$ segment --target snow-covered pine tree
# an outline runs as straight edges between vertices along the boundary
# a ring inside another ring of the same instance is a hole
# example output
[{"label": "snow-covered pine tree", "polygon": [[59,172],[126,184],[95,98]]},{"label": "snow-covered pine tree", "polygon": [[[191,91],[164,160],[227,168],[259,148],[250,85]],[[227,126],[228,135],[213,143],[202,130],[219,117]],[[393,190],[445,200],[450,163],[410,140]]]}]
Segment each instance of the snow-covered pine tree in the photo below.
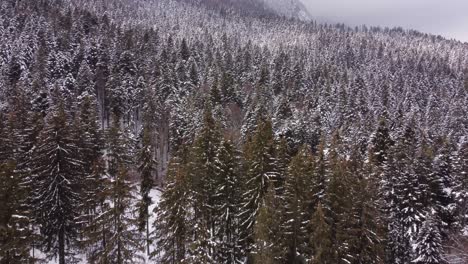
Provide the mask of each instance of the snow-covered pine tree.
[{"label": "snow-covered pine tree", "polygon": [[331,142],[326,160],[326,168],[325,168],[327,180],[326,190],[323,202],[323,207],[327,221],[330,226],[331,239],[332,245],[332,257],[336,263],[348,263],[351,256],[347,254],[349,250],[349,239],[351,235],[347,231],[350,217],[351,203],[351,191],[349,187],[350,178],[347,173],[346,162],[341,156],[340,150],[341,142],[339,134],[335,133]]},{"label": "snow-covered pine tree", "polygon": [[93,220],[89,228],[90,239],[89,242],[102,244],[95,248],[92,248],[92,252],[89,257],[89,260],[98,263],[114,263],[118,264],[131,263],[139,263],[144,259],[142,254],[144,249],[142,236],[138,229],[138,225],[137,210],[134,209],[136,197],[134,195],[136,188],[129,180],[128,169],[124,166],[120,165],[118,169],[118,173],[114,178],[107,182],[108,185],[102,191],[99,198],[102,199],[103,203],[99,213]]},{"label": "snow-covered pine tree", "polygon": [[377,129],[371,140],[369,152],[369,157],[372,162],[378,166],[382,166],[387,159],[388,151],[392,144],[392,141],[390,137],[386,119],[385,117],[382,117],[379,122]]},{"label": "snow-covered pine tree", "polygon": [[243,202],[240,213],[241,221],[241,239],[245,249],[249,250],[253,242],[253,231],[258,211],[264,196],[268,190],[270,185],[272,185],[271,181],[275,176],[277,171],[274,153],[275,149],[273,136],[271,122],[267,120],[262,120],[259,124],[251,140],[246,143],[244,154],[245,169],[244,176],[244,182],[242,198]]},{"label": "snow-covered pine tree", "polygon": [[441,232],[439,228],[440,224],[437,223],[437,216],[431,215],[426,218],[417,236],[416,242],[415,253],[415,259],[411,261],[411,263],[420,264],[438,264],[445,263],[442,257],[443,248],[442,247],[442,237]]},{"label": "snow-covered pine tree", "polygon": [[239,244],[239,221],[238,217],[240,202],[241,202],[240,166],[239,154],[234,145],[231,141],[224,139],[221,143],[217,151],[217,155],[215,161],[215,165],[217,169],[217,176],[218,180],[217,184],[215,208],[217,217],[217,228],[216,232],[218,244],[217,257],[218,263],[228,264],[241,263],[243,257],[243,253]]},{"label": "snow-covered pine tree", "polygon": [[331,232],[329,225],[327,223],[323,208],[320,202],[319,202],[316,208],[310,224],[312,228],[312,232],[310,236],[310,240],[309,242],[312,247],[312,264],[331,264],[335,263],[334,253],[332,249]]},{"label": "snow-covered pine tree", "polygon": [[214,242],[216,231],[216,224],[219,216],[216,214],[215,207],[217,200],[216,194],[220,180],[221,174],[218,173],[218,169],[215,163],[217,154],[221,141],[221,132],[219,127],[212,115],[210,106],[206,106],[204,113],[203,124],[201,130],[197,136],[190,152],[190,188],[193,194],[191,195],[194,199],[191,205],[194,211],[193,233],[192,235],[194,240],[189,252],[192,256],[192,261],[213,261],[216,254]]},{"label": "snow-covered pine tree", "polygon": [[418,177],[413,166],[416,153],[416,142],[415,133],[411,125],[407,124],[404,129],[404,132],[390,150],[387,162],[385,163],[382,184],[382,193],[387,205],[384,210],[387,220],[388,227],[387,244],[387,255],[388,261],[398,264],[403,263],[407,263],[411,260],[412,250],[410,246],[411,242],[415,237],[424,219],[425,214],[422,202],[422,195],[418,181]]},{"label": "snow-covered pine tree", "polygon": [[308,245],[309,239],[309,233],[307,229],[311,215],[311,204],[313,193],[312,193],[314,182],[314,161],[309,147],[304,145],[292,159],[288,169],[287,179],[286,177],[283,199],[284,199],[284,222],[282,225],[284,237],[286,241],[285,245],[288,249],[287,258],[288,262],[292,262],[296,259],[298,255],[306,254],[310,246]]},{"label": "snow-covered pine tree", "polygon": [[77,135],[77,141],[80,151],[80,156],[83,163],[83,173],[84,177],[83,190],[83,200],[81,206],[83,218],[79,221],[86,226],[91,222],[96,213],[96,210],[99,205],[99,200],[95,198],[102,188],[102,174],[97,175],[93,170],[95,163],[101,159],[103,145],[104,147],[101,131],[99,127],[97,113],[96,105],[94,100],[94,96],[84,94],[80,107],[79,117],[75,122],[75,132]]},{"label": "snow-covered pine tree", "polygon": [[429,183],[428,181],[431,197],[431,204],[436,211],[440,220],[439,224],[440,224],[439,228],[444,238],[452,227],[456,219],[455,214],[456,205],[455,196],[456,178],[454,174],[453,158],[452,153],[452,149],[447,140],[443,140],[442,145],[439,149],[433,163],[433,170],[429,177]]},{"label": "snow-covered pine tree", "polygon": [[31,245],[31,239],[33,235],[30,226],[31,220],[25,203],[28,194],[21,177],[16,168],[16,162],[13,160],[0,161],[0,249],[0,263],[21,263],[34,261],[30,253]]},{"label": "snow-covered pine tree", "polygon": [[247,259],[253,263],[268,263],[266,264],[282,263],[286,260],[285,256],[287,252],[287,248],[285,248],[285,243],[281,243],[280,240],[284,239],[284,234],[281,229],[281,224],[282,220],[281,216],[282,210],[280,201],[273,190],[269,190],[264,196],[258,210],[253,230],[253,244],[251,253],[247,255]]},{"label": "snow-covered pine tree", "polygon": [[350,191],[351,208],[347,219],[346,232],[348,235],[348,248],[347,250],[350,262],[358,264],[363,263],[375,264],[382,263],[384,259],[382,235],[384,228],[378,205],[378,179],[373,177],[371,163],[364,163],[363,158],[359,153],[359,151],[356,146],[354,151],[347,163],[347,173],[350,180],[348,184]]},{"label": "snow-covered pine tree", "polygon": [[186,162],[187,158],[185,153],[179,151],[179,155],[172,158],[169,164],[166,179],[166,185],[163,191],[160,202],[154,211],[156,216],[154,224],[154,233],[152,234],[155,242],[155,249],[151,254],[152,258],[158,262],[163,264],[182,263],[190,263],[186,261],[188,241],[190,241],[190,235],[188,231],[193,227],[190,221],[192,216],[191,208],[188,207],[190,198],[190,194]]},{"label": "snow-covered pine tree", "polygon": [[272,180],[275,189],[276,195],[282,196],[284,192],[284,186],[288,171],[288,167],[290,163],[291,157],[289,146],[287,141],[285,137],[281,137],[276,143],[275,155],[277,162],[277,172],[276,177]]},{"label": "snow-covered pine tree", "polygon": [[151,139],[152,134],[149,128],[145,128],[143,132],[142,146],[141,147],[138,159],[139,161],[139,165],[138,170],[140,174],[141,181],[140,186],[140,191],[141,199],[138,204],[139,208],[139,231],[146,231],[147,254],[150,255],[149,248],[150,244],[149,229],[149,207],[152,203],[150,193],[153,187],[154,183],[154,173],[156,172],[157,166],[156,160],[154,158],[154,152],[153,145]]},{"label": "snow-covered pine tree", "polygon": [[[73,246],[73,241],[77,238],[78,228],[75,220],[79,215],[79,208],[82,200],[83,168],[83,162],[79,159],[80,155],[75,136],[71,128],[71,121],[64,108],[62,101],[57,98],[58,105],[54,105],[46,120],[46,124],[40,135],[40,141],[34,152],[31,170],[32,179],[34,183],[31,200],[36,222],[40,227],[41,233],[44,237],[45,248],[50,256],[58,256],[59,264],[66,264],[67,256]],[[56,97],[61,96],[55,93]]]}]

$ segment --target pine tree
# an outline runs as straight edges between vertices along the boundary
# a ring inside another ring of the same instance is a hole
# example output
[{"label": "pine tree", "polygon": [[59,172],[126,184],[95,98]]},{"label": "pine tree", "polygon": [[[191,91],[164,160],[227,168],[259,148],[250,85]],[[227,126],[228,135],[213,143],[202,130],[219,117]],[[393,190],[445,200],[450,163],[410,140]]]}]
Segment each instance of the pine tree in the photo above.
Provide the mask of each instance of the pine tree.
[{"label": "pine tree", "polygon": [[143,133],[143,140],[142,145],[139,156],[139,167],[138,169],[140,174],[141,180],[140,188],[141,200],[139,203],[139,230],[143,232],[146,228],[147,251],[148,255],[150,254],[149,249],[150,242],[149,237],[149,207],[152,203],[150,192],[153,187],[154,183],[154,173],[156,170],[156,161],[153,156],[154,150],[151,141],[151,134],[148,128],[146,128]]},{"label": "pine tree", "polygon": [[30,261],[34,261],[30,253],[30,239],[33,235],[30,229],[30,218],[25,203],[27,195],[24,188],[21,176],[16,169],[16,163],[12,160],[0,162],[0,251],[0,263],[22,263]]},{"label": "pine tree", "polygon": [[309,248],[308,244],[309,236],[307,228],[311,215],[309,210],[311,199],[313,195],[312,190],[314,170],[314,161],[310,150],[307,146],[303,146],[295,157],[293,157],[288,169],[288,174],[285,183],[284,201],[285,207],[283,212],[285,217],[283,226],[285,238],[287,242],[288,250],[288,258],[290,262],[295,260],[298,255],[306,253]]},{"label": "pine tree", "polygon": [[403,134],[396,143],[390,150],[389,156],[384,168],[382,187],[383,196],[387,206],[384,210],[388,226],[387,243],[387,261],[395,263],[406,263],[410,261],[412,252],[410,245],[411,241],[417,233],[424,217],[424,213],[422,210],[422,197],[418,182],[418,178],[414,170],[413,163],[416,151],[415,133],[411,126],[407,125]]},{"label": "pine tree", "polygon": [[219,242],[217,256],[218,262],[228,264],[241,263],[243,257],[239,243],[239,221],[238,217],[240,202],[240,165],[239,154],[232,142],[228,140],[224,140],[221,144],[217,152],[217,156],[215,160],[219,181],[217,184],[216,197],[216,201],[215,205],[217,218],[217,238]]},{"label": "pine tree", "polygon": [[216,192],[218,188],[219,178],[218,168],[215,163],[218,149],[221,142],[221,132],[212,115],[210,107],[207,106],[204,113],[203,127],[197,136],[191,150],[190,155],[191,160],[190,165],[190,181],[193,200],[192,204],[194,212],[194,227],[192,236],[194,237],[193,245],[189,247],[195,251],[190,253],[193,257],[192,261],[207,261],[215,256],[215,249],[209,241],[214,240],[214,236],[216,232],[215,227],[217,219],[216,213],[214,209],[217,201]]},{"label": "pine tree", "polygon": [[382,263],[383,259],[382,232],[384,230],[380,215],[378,204],[377,179],[372,178],[372,170],[370,163],[364,164],[363,159],[359,154],[354,153],[348,162],[347,169],[350,179],[348,186],[350,190],[351,210],[347,221],[348,247],[348,253],[351,263],[361,264]]},{"label": "pine tree", "polygon": [[141,254],[143,250],[142,238],[138,229],[138,220],[136,216],[137,212],[133,208],[135,198],[133,194],[135,190],[134,185],[128,180],[128,169],[123,166],[119,166],[118,173],[115,178],[109,181],[106,190],[101,193],[103,203],[100,214],[94,219],[90,227],[94,234],[92,233],[90,242],[100,242],[102,243],[98,248],[94,248],[89,260],[99,263],[115,263],[119,264],[128,263],[133,263],[136,261],[141,261],[143,258]]},{"label": "pine tree", "polygon": [[284,192],[284,186],[288,171],[288,167],[291,159],[289,147],[287,141],[285,137],[281,137],[276,144],[276,149],[275,153],[277,164],[277,172],[276,176],[273,180],[275,190],[277,195],[281,196]]},{"label": "pine tree", "polygon": [[260,205],[253,230],[253,234],[254,242],[251,255],[249,256],[255,264],[265,263],[268,264],[281,263],[285,261],[286,249],[282,247],[283,245],[280,240],[283,239],[283,233],[281,233],[281,218],[279,218],[281,211],[279,205],[279,201],[275,196],[274,190],[271,190],[266,193],[263,201]]},{"label": "pine tree", "polygon": [[173,157],[169,163],[166,178],[166,185],[164,189],[159,203],[155,210],[154,234],[153,235],[155,242],[155,250],[152,254],[152,258],[156,259],[160,263],[164,264],[187,263],[186,256],[188,250],[187,246],[189,239],[189,231],[192,226],[190,221],[191,215],[190,209],[187,205],[190,198],[190,193],[187,173],[187,167],[185,163],[187,159],[184,153],[180,151],[179,156]]},{"label": "pine tree", "polygon": [[325,215],[321,203],[318,203],[317,207],[313,216],[310,224],[313,230],[310,237],[310,245],[312,245],[312,253],[313,257],[312,259],[312,263],[317,264],[330,264],[334,263],[335,259],[333,257],[332,245],[330,229],[329,225],[327,224]]},{"label": "pine tree", "polygon": [[241,220],[242,240],[245,247],[248,251],[253,241],[252,237],[258,209],[265,194],[268,190],[272,180],[275,176],[276,168],[274,153],[274,142],[272,129],[270,121],[262,121],[259,125],[251,141],[246,143],[245,158],[245,183],[243,197],[243,203],[240,214]]},{"label": "pine tree", "polygon": [[82,213],[82,220],[83,224],[89,224],[96,213],[96,209],[100,205],[96,199],[97,193],[104,188],[102,185],[102,174],[96,174],[94,171],[96,163],[100,161],[102,155],[101,151],[103,147],[103,142],[97,119],[96,106],[93,97],[87,95],[84,97],[80,108],[79,117],[76,121],[74,127],[75,133],[80,151],[80,157],[83,163],[83,175],[84,177],[83,192],[84,199],[81,205]]},{"label": "pine tree", "polygon": [[387,158],[389,149],[392,145],[392,141],[389,134],[389,130],[387,126],[386,119],[382,117],[379,123],[378,127],[373,138],[372,137],[370,152],[370,159],[378,166],[382,166],[385,162]]},{"label": "pine tree", "polygon": [[416,258],[410,262],[412,263],[421,264],[437,264],[444,263],[442,256],[443,249],[442,246],[442,236],[440,232],[439,225],[435,219],[435,216],[429,216],[425,221],[417,237],[416,244],[415,254]]},{"label": "pine tree", "polygon": [[338,134],[335,134],[330,147],[326,164],[327,186],[323,204],[327,221],[330,225],[330,229],[333,252],[332,253],[332,257],[336,263],[344,263],[349,262],[350,256],[346,254],[349,250],[349,235],[347,232],[349,221],[351,205],[351,197],[349,188],[348,188],[350,179],[346,173],[346,163],[340,156],[339,150],[340,144],[340,138]]},{"label": "pine tree", "polygon": [[83,177],[81,173],[83,170],[83,164],[79,157],[79,150],[74,136],[71,130],[70,121],[64,109],[63,104],[60,102],[48,116],[46,125],[40,136],[40,143],[35,150],[32,171],[34,185],[32,200],[34,212],[37,224],[40,225],[41,232],[43,236],[47,251],[56,256],[58,255],[60,264],[65,264],[67,255],[70,249],[71,243],[77,236],[77,224],[74,220],[80,215],[78,210],[82,197],[82,189]]}]

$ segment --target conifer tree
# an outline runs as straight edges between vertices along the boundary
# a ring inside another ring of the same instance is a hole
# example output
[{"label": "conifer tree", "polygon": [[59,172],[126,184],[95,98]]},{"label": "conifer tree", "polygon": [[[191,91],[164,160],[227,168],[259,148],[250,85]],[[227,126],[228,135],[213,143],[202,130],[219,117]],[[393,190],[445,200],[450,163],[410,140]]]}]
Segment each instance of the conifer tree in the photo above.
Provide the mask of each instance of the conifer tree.
[{"label": "conifer tree", "polygon": [[140,174],[141,180],[140,188],[141,200],[139,203],[139,230],[142,231],[146,230],[147,250],[147,254],[150,255],[149,248],[150,243],[149,238],[149,206],[151,205],[152,201],[150,196],[150,192],[154,184],[154,173],[156,170],[156,161],[153,156],[154,150],[151,141],[151,134],[148,128],[146,128],[143,133],[143,140],[141,149],[139,155],[139,167],[138,169]]},{"label": "conifer tree", "polygon": [[372,161],[378,166],[382,166],[387,159],[388,151],[392,144],[392,141],[389,134],[389,130],[387,126],[386,118],[382,118],[379,122],[378,127],[373,138],[372,139],[371,143],[370,156]]},{"label": "conifer tree", "polygon": [[418,234],[416,242],[416,250],[415,259],[411,261],[411,263],[422,264],[437,264],[444,263],[442,256],[443,249],[442,248],[442,236],[440,232],[439,225],[436,221],[435,216],[429,216],[424,222],[424,223]]},{"label": "conifer tree", "polygon": [[303,146],[299,151],[296,156],[292,158],[291,162],[288,169],[288,174],[285,182],[284,203],[284,223],[283,225],[285,238],[287,242],[288,250],[288,257],[289,261],[294,261],[298,255],[306,253],[309,248],[308,244],[309,240],[309,234],[307,229],[309,220],[312,218],[309,210],[311,198],[313,197],[312,189],[314,169],[313,157],[308,146]]},{"label": "conifer tree", "polygon": [[70,121],[63,107],[63,103],[59,99],[57,104],[47,118],[46,125],[40,136],[40,142],[37,148],[35,149],[32,172],[33,181],[35,186],[32,195],[33,208],[36,221],[40,226],[47,252],[54,256],[58,256],[60,264],[65,264],[67,256],[73,241],[77,235],[77,224],[74,220],[80,215],[78,210],[82,197],[81,188],[83,177],[81,173],[83,170],[83,164],[79,157],[79,150],[74,136],[71,130]]},{"label": "conifer tree", "polygon": [[218,227],[216,231],[219,243],[217,257],[219,263],[232,264],[241,262],[243,256],[241,250],[239,243],[239,221],[238,217],[240,202],[240,165],[239,154],[232,142],[228,140],[223,140],[217,152],[217,156],[215,160],[219,181],[217,184],[215,209],[216,207],[217,223]]},{"label": "conifer tree", "polygon": [[163,264],[187,263],[186,258],[188,249],[187,247],[190,235],[189,231],[192,226],[190,208],[187,207],[190,193],[187,173],[187,167],[185,163],[187,159],[184,153],[180,151],[179,155],[172,158],[169,164],[166,179],[166,184],[159,203],[155,210],[154,234],[153,235],[155,242],[155,251],[151,254],[153,259]]},{"label": "conifer tree", "polygon": [[327,224],[325,215],[321,203],[318,203],[317,208],[316,208],[310,224],[313,230],[310,237],[310,245],[312,245],[312,263],[317,264],[330,264],[334,263],[335,259],[333,257],[332,245],[330,229],[329,225]]},{"label": "conifer tree", "polygon": [[335,134],[331,143],[326,164],[326,173],[328,182],[324,199],[324,210],[330,226],[331,239],[333,248],[332,257],[336,263],[342,263],[349,262],[349,255],[345,254],[349,251],[349,234],[346,232],[351,208],[350,191],[348,185],[350,180],[346,172],[346,163],[340,156],[339,150],[340,138],[338,134]]},{"label": "conifer tree", "polygon": [[14,160],[9,160],[5,161],[0,161],[0,247],[0,263],[22,263],[34,260],[30,254],[30,240],[33,235],[30,229],[31,220],[25,203],[27,195],[24,188],[21,176],[16,169],[16,164]]},{"label": "conifer tree", "polygon": [[[215,256],[215,248],[207,241],[212,241],[216,232],[215,228],[217,217],[215,210],[215,205],[217,201],[216,192],[218,188],[219,178],[220,175],[215,163],[218,149],[221,142],[221,132],[212,115],[210,107],[208,105],[205,109],[202,129],[196,138],[190,153],[191,160],[190,165],[190,185],[194,200],[192,201],[192,205],[194,212],[194,225],[193,234],[194,240],[191,249],[197,249],[192,253],[193,261],[207,261]],[[202,258],[199,260],[195,259]]]},{"label": "conifer tree", "polygon": [[275,176],[276,168],[274,153],[274,143],[271,122],[263,120],[258,126],[252,140],[246,143],[245,158],[245,179],[244,192],[242,196],[243,203],[240,214],[241,219],[242,241],[248,250],[253,241],[252,236],[258,210],[265,194],[268,190],[272,180]]},{"label": "conifer tree", "polygon": [[346,224],[348,239],[347,243],[349,244],[347,252],[351,256],[350,261],[357,264],[372,263],[382,263],[383,259],[382,234],[383,227],[378,206],[377,191],[378,181],[372,177],[370,163],[364,165],[362,159],[358,153],[354,153],[348,162],[347,169],[350,179],[348,186],[350,190],[351,209]]},{"label": "conifer tree", "polygon": [[101,131],[100,131],[97,118],[96,107],[93,97],[85,94],[80,108],[79,117],[76,121],[74,127],[75,133],[80,151],[80,155],[83,165],[83,174],[84,178],[83,189],[82,213],[83,219],[81,219],[85,225],[90,223],[96,212],[97,207],[99,204],[96,198],[97,193],[105,187],[102,184],[102,174],[97,174],[93,171],[96,162],[98,162],[102,155],[101,150],[103,146]]},{"label": "conifer tree", "polygon": [[281,137],[276,144],[276,150],[275,154],[277,163],[277,172],[276,176],[273,180],[275,190],[277,195],[281,196],[284,192],[284,186],[288,171],[288,167],[291,159],[290,154],[288,143],[285,137]]},{"label": "conifer tree", "polygon": [[281,211],[279,205],[279,200],[276,196],[274,190],[271,190],[266,193],[262,203],[260,205],[253,230],[253,234],[254,242],[251,255],[247,255],[255,264],[266,263],[271,264],[284,262],[285,258],[286,250],[280,240],[283,239],[283,234],[281,228],[281,220],[280,215]]},{"label": "conifer tree", "polygon": [[105,192],[101,193],[105,198],[102,207],[102,211],[93,221],[91,225],[92,230],[95,232],[90,241],[101,241],[102,245],[98,248],[94,248],[90,259],[98,263],[115,263],[119,264],[130,263],[137,261],[141,261],[143,258],[141,254],[143,250],[142,238],[138,229],[137,211],[133,209],[135,198],[133,194],[135,188],[128,178],[128,169],[123,166],[119,166],[118,173],[115,178],[109,181]]}]

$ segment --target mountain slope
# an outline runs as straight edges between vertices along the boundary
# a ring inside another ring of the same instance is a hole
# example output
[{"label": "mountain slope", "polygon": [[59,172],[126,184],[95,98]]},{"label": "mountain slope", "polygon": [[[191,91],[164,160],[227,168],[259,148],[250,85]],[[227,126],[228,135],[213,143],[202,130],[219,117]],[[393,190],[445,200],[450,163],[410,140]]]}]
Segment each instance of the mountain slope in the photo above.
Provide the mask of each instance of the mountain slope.
[{"label": "mountain slope", "polygon": [[305,21],[311,20],[312,18],[307,9],[300,0],[263,0],[265,4],[279,14],[290,18],[294,18]]}]

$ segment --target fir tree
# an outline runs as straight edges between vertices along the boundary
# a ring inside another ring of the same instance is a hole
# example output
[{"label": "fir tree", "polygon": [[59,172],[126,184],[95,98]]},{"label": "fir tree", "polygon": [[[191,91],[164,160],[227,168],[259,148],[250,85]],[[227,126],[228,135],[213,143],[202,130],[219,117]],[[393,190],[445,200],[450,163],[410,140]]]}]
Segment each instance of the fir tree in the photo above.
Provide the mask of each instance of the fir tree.
[{"label": "fir tree", "polygon": [[310,245],[312,245],[312,263],[317,264],[330,264],[334,263],[335,259],[333,257],[332,245],[330,229],[329,225],[327,224],[325,216],[321,203],[318,203],[317,208],[316,208],[310,224],[313,230],[310,237]]},{"label": "fir tree", "polygon": [[33,236],[30,227],[31,220],[25,203],[27,195],[21,176],[16,169],[16,163],[12,160],[0,162],[0,251],[0,263],[21,263],[35,261],[30,254],[30,240]]},{"label": "fir tree", "polygon": [[232,264],[241,262],[243,256],[241,250],[239,243],[239,221],[238,217],[240,202],[240,165],[239,154],[232,142],[228,140],[224,140],[221,144],[217,152],[217,156],[215,160],[215,165],[218,171],[219,182],[217,184],[215,209],[218,216],[217,222],[218,228],[216,232],[219,241],[217,257],[219,259],[219,263]]},{"label": "fir tree", "polygon": [[47,119],[46,125],[40,136],[40,143],[36,149],[35,148],[32,173],[35,186],[34,187],[32,199],[34,212],[37,224],[40,225],[41,232],[44,237],[44,242],[46,246],[46,250],[54,256],[59,256],[59,264],[65,264],[67,256],[73,241],[77,235],[77,224],[74,220],[80,215],[78,210],[82,197],[82,179],[83,164],[79,157],[79,150],[74,136],[71,130],[70,121],[61,102],[60,102],[50,114]]},{"label": "fir tree", "polygon": [[268,191],[271,179],[275,178],[276,168],[274,153],[274,143],[271,122],[267,121],[262,121],[259,125],[251,141],[247,143],[245,153],[245,183],[243,197],[243,203],[240,214],[241,220],[242,239],[245,247],[248,249],[252,242],[253,228],[255,224],[258,209],[265,194]]},{"label": "fir tree", "polygon": [[163,264],[186,263],[187,246],[189,239],[189,231],[191,227],[190,219],[191,215],[190,209],[188,206],[189,195],[187,169],[185,164],[186,158],[181,151],[182,157],[175,156],[169,163],[165,187],[158,205],[155,209],[156,219],[154,223],[154,230],[155,250],[152,254],[152,258]]},{"label": "fir tree", "polygon": [[443,249],[442,248],[442,236],[439,228],[434,216],[429,216],[425,221],[417,237],[416,244],[415,254],[416,258],[410,262],[412,263],[421,264],[437,264],[444,263],[442,256]]},{"label": "fir tree", "polygon": [[151,205],[152,201],[150,196],[150,192],[153,187],[154,183],[153,175],[156,170],[156,161],[153,156],[154,151],[151,142],[150,131],[146,128],[143,133],[143,140],[142,145],[139,156],[139,169],[141,180],[140,188],[141,200],[139,203],[139,230],[142,231],[146,230],[147,250],[148,255],[150,254],[149,249],[150,242],[149,239],[149,206]]},{"label": "fir tree", "polygon": [[285,217],[283,226],[284,230],[284,234],[287,241],[288,251],[288,258],[290,262],[295,260],[297,255],[307,253],[309,236],[307,228],[308,226],[308,222],[311,218],[309,208],[312,195],[312,183],[314,171],[314,167],[312,154],[307,146],[303,146],[295,157],[293,157],[288,169],[288,175],[285,182],[284,203],[285,203],[284,216]]},{"label": "fir tree", "polygon": [[115,263],[119,264],[130,263],[137,261],[141,261],[143,258],[141,254],[143,250],[142,238],[138,230],[138,220],[136,216],[137,211],[133,209],[135,197],[132,195],[135,190],[133,184],[129,182],[128,175],[128,169],[123,166],[119,166],[118,173],[115,178],[109,181],[105,192],[101,193],[105,197],[102,208],[102,212],[93,220],[91,227],[94,231],[95,238],[92,237],[91,241],[96,238],[102,242],[101,246],[95,249],[90,259],[98,263]]},{"label": "fir tree", "polygon": [[253,230],[254,243],[253,246],[251,256],[250,256],[254,263],[266,263],[268,264],[281,263],[285,260],[284,256],[286,250],[280,246],[282,246],[281,239],[283,239],[280,227],[281,223],[279,202],[275,196],[274,190],[270,190],[265,195],[264,200],[260,206],[258,212]]}]

